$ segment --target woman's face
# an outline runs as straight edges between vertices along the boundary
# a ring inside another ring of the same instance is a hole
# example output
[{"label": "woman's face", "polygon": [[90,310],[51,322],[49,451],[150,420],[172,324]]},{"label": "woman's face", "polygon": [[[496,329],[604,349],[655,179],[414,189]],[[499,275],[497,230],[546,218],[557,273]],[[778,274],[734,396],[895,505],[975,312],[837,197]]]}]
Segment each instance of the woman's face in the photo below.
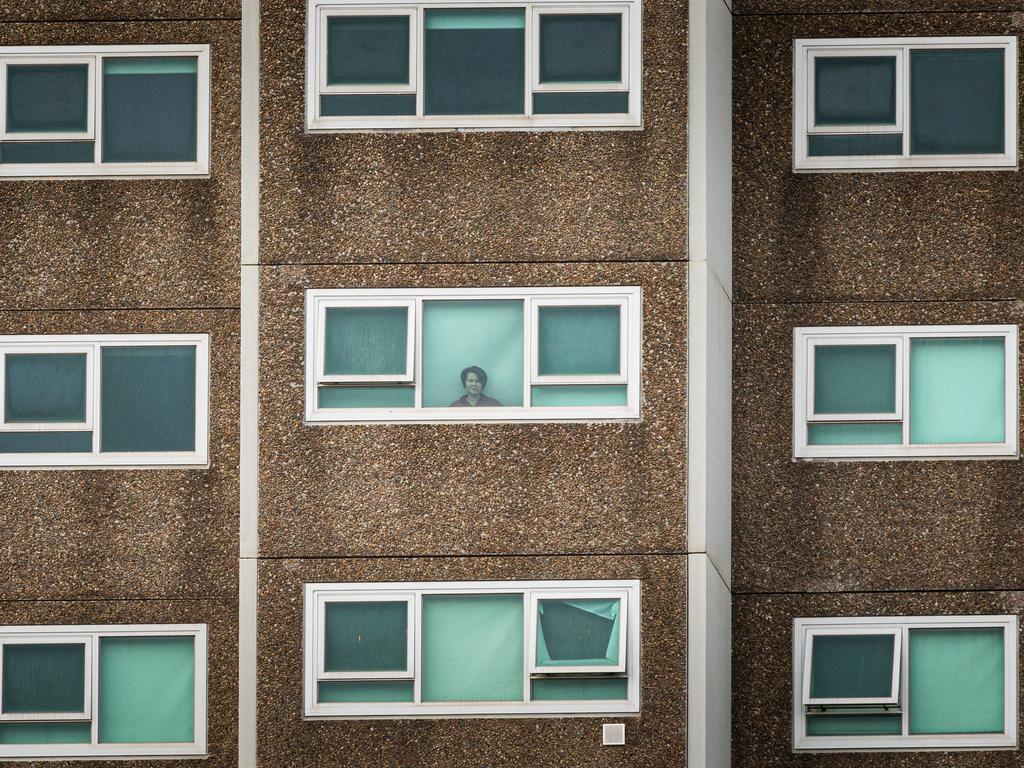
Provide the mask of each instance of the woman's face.
[{"label": "woman's face", "polygon": [[472,372],[467,374],[465,382],[465,387],[467,394],[474,395],[478,395],[482,393],[483,389],[483,385],[476,373]]}]

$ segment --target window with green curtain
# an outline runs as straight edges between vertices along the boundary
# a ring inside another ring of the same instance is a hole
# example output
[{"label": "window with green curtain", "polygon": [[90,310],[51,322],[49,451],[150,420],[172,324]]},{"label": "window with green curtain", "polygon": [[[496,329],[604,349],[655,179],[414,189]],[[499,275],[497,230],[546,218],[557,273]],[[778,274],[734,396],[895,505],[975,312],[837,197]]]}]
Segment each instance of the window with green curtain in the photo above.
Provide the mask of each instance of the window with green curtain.
[{"label": "window with green curtain", "polygon": [[16,432],[3,430],[0,434],[0,453],[87,453],[92,451],[93,433],[88,431],[55,432],[41,431]]},{"label": "window with green curtain", "polygon": [[897,65],[895,56],[819,56],[814,59],[815,80],[814,95],[815,100],[814,123],[819,126],[842,125],[895,125],[897,112],[896,71]]},{"label": "window with green curtain", "polygon": [[1003,49],[962,49],[958,50],[914,50],[910,52],[910,148],[912,154],[970,154],[1003,153],[1005,149],[1005,78]]},{"label": "window with green curtain", "polygon": [[900,735],[902,731],[902,714],[876,714],[836,715],[832,714],[808,715],[806,721],[807,736],[840,736],[863,735]]},{"label": "window with green curtain", "polygon": [[408,336],[408,307],[334,307],[326,309],[325,320],[324,372],[328,375],[400,375],[406,373]]},{"label": "window with green curtain", "polygon": [[911,734],[948,734],[1001,733],[1004,729],[1004,634],[1001,628],[951,628],[947,629],[911,629],[909,643],[909,728]]},{"label": "window with green curtain", "polygon": [[539,678],[531,682],[531,699],[535,701],[592,700],[624,700],[628,698],[628,682],[625,677],[619,678]]},{"label": "window with green curtain", "polygon": [[365,84],[404,84],[409,82],[409,16],[391,15],[371,16],[367,15],[347,16],[328,16],[327,23],[327,84],[332,85]]},{"label": "window with green curtain", "polygon": [[893,634],[853,634],[849,635],[815,635],[812,641],[810,696],[814,699],[886,698],[892,696],[892,683],[895,639]]},{"label": "window with green curtain", "polygon": [[896,346],[891,344],[865,345],[829,345],[819,344],[814,347],[814,413],[823,414],[894,413],[896,405]]},{"label": "window with green curtain", "polygon": [[424,13],[424,84],[425,114],[430,115],[523,114],[525,101],[525,11],[521,8],[473,8],[469,9],[427,9]]},{"label": "window with green curtain", "polygon": [[0,745],[29,744],[88,744],[91,739],[91,724],[87,722],[0,722]]},{"label": "window with green curtain", "polygon": [[627,406],[627,385],[543,385],[531,387],[531,404],[536,407],[574,407],[597,406]]},{"label": "window with green curtain", "polygon": [[322,703],[369,703],[392,702],[412,702],[414,698],[414,682],[410,680],[333,680],[318,682],[318,701]]},{"label": "window with green curtain", "polygon": [[86,419],[86,384],[87,356],[83,354],[27,354],[9,353],[4,356],[4,422],[9,423],[83,423]]},{"label": "window with green curtain", "polygon": [[41,643],[37,644],[5,643],[2,649],[2,698],[0,712],[7,714],[50,713],[68,713],[83,712],[85,704],[85,645],[81,643]]},{"label": "window with green curtain", "polygon": [[366,602],[342,601],[326,603],[325,607],[324,668],[328,672],[386,671],[405,670],[408,665],[408,604],[404,601],[380,601]]},{"label": "window with green curtain", "polygon": [[445,407],[455,404],[465,393],[460,376],[465,367],[476,366],[482,368],[488,377],[483,394],[498,401],[503,406],[523,406],[524,363],[523,300],[430,300],[423,302],[422,367],[423,406],[428,407]]},{"label": "window with green curtain", "polygon": [[523,598],[521,594],[492,594],[488,595],[424,595],[422,602],[421,636],[422,648],[421,693],[423,701],[519,701],[523,700],[524,642],[524,621]]},{"label": "window with green curtain", "polygon": [[879,422],[867,423],[846,422],[842,423],[813,423],[808,425],[808,445],[898,445],[902,443],[903,423],[891,423]]},{"label": "window with green curtain", "polygon": [[545,14],[540,15],[540,39],[539,62],[541,83],[616,82],[621,81],[622,31],[622,15],[617,13],[607,14]]},{"label": "window with green curtain", "polygon": [[620,310],[619,306],[540,306],[538,310],[538,374],[543,375],[605,375],[621,373],[620,347],[621,341]]},{"label": "window with green curtain", "polygon": [[188,743],[194,741],[195,685],[195,650],[193,637],[154,636],[150,637],[104,637],[100,639],[99,658],[99,743],[146,743],[151,742]]},{"label": "window with green curtain", "polygon": [[85,133],[88,129],[89,81],[87,64],[11,64],[7,66],[6,130],[10,133]]},{"label": "window with green curtain", "polygon": [[102,135],[102,162],[187,162],[197,160],[198,80],[198,57],[169,56],[165,57],[108,57],[103,60]]},{"label": "window with green curtain", "polygon": [[910,365],[910,440],[912,444],[926,444],[1003,442],[1005,438],[1005,342],[1003,338],[922,338],[911,340]]},{"label": "window with green curtain", "polygon": [[318,408],[388,408],[415,407],[415,394],[413,386],[359,386],[347,385],[335,386],[325,385],[318,388]]},{"label": "window with green curtain", "polygon": [[537,666],[603,666],[618,665],[620,657],[619,641],[621,616],[621,601],[617,599],[595,598],[578,599],[539,599],[537,605],[537,647],[536,658]]},{"label": "window with green curtain", "polygon": [[196,348],[192,346],[147,345],[143,346],[108,346],[101,349],[101,452],[162,451],[194,451],[196,446]]}]

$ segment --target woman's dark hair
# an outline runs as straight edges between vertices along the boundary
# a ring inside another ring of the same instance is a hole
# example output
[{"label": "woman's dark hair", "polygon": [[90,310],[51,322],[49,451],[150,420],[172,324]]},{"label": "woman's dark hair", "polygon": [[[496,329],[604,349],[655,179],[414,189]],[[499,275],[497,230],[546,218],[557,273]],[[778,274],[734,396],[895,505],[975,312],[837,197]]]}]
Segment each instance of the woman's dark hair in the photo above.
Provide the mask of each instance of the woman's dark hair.
[{"label": "woman's dark hair", "polygon": [[485,371],[478,366],[473,365],[462,370],[460,376],[463,387],[466,385],[467,374],[474,373],[480,381],[482,388],[485,388],[487,383],[487,375]]}]

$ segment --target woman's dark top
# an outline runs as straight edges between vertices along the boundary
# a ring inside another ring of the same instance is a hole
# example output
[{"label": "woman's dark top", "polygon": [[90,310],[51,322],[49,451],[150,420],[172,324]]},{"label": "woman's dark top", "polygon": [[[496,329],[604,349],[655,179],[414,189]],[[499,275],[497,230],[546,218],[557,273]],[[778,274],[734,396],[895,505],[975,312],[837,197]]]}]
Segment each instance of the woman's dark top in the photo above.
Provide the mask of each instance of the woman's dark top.
[{"label": "woman's dark top", "polygon": [[468,395],[464,395],[455,401],[451,403],[449,407],[500,407],[502,404],[497,400],[488,396],[481,394],[475,406],[470,403],[468,399]]}]

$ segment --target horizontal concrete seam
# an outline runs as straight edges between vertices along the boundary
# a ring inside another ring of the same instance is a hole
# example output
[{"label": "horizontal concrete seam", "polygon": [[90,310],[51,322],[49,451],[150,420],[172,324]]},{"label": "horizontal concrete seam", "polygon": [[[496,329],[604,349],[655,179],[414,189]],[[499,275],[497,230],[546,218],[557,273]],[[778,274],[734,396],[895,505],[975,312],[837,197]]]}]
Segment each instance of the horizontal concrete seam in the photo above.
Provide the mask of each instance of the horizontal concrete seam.
[{"label": "horizontal concrete seam", "polygon": [[889,299],[840,299],[818,300],[789,300],[785,301],[765,300],[739,300],[733,301],[734,306],[783,306],[806,305],[834,305],[869,304],[958,304],[981,303],[1017,303],[1024,301],[1024,297],[1018,298],[1007,298],[964,298],[942,299],[915,299],[911,298]]},{"label": "horizontal concrete seam", "polygon": [[609,259],[571,260],[519,260],[497,261],[430,261],[378,262],[355,261],[351,262],[275,262],[261,261],[257,266],[261,268],[272,267],[278,268],[289,267],[375,267],[452,266],[504,266],[527,265],[576,265],[593,264],[597,265],[610,264],[688,264],[690,259],[660,259],[629,259],[613,260]]},{"label": "horizontal concrete seam", "polygon": [[148,24],[159,23],[226,22],[241,23],[241,16],[236,17],[206,17],[184,18],[146,18],[142,17],[132,18],[106,18],[102,19],[90,18],[72,18],[14,19],[8,20],[0,17],[0,24],[10,25],[19,24],[51,24],[90,23],[144,23]]},{"label": "horizontal concrete seam", "polygon": [[871,10],[849,11],[753,11],[733,10],[733,15],[740,17],[770,17],[829,16],[872,16],[895,15],[966,15],[982,13],[1010,13],[1024,10],[1024,8],[992,9],[930,10],[904,10],[886,11]]},{"label": "horizontal concrete seam", "polygon": [[494,559],[558,557],[562,558],[585,557],[685,557],[691,554],[684,551],[656,552],[617,552],[562,553],[558,552],[524,553],[520,552],[512,553],[464,554],[398,554],[376,555],[260,555],[253,559],[264,561],[309,560],[389,560],[422,559],[480,559],[485,558]]},{"label": "horizontal concrete seam", "polygon": [[1014,588],[1009,587],[969,588],[958,588],[954,587],[944,588],[896,589],[884,589],[801,591],[742,591],[733,589],[732,594],[736,597],[750,596],[755,597],[786,596],[825,596],[848,595],[865,595],[876,594],[880,595],[897,594],[938,594],[961,593],[966,594],[989,593],[1013,593],[1024,592],[1024,586]]},{"label": "horizontal concrete seam", "polygon": [[47,603],[70,602],[99,602],[103,603],[120,602],[229,602],[233,604],[238,600],[237,594],[233,593],[222,596],[216,595],[208,595],[193,597],[163,597],[143,596],[89,597],[11,598],[0,597],[0,603]]},{"label": "horizontal concrete seam", "polygon": [[54,312],[95,312],[100,313],[121,312],[186,311],[228,311],[241,312],[240,304],[231,306],[195,306],[173,307],[112,307],[108,308],[86,307],[43,307],[21,308],[0,308],[0,313]]}]

